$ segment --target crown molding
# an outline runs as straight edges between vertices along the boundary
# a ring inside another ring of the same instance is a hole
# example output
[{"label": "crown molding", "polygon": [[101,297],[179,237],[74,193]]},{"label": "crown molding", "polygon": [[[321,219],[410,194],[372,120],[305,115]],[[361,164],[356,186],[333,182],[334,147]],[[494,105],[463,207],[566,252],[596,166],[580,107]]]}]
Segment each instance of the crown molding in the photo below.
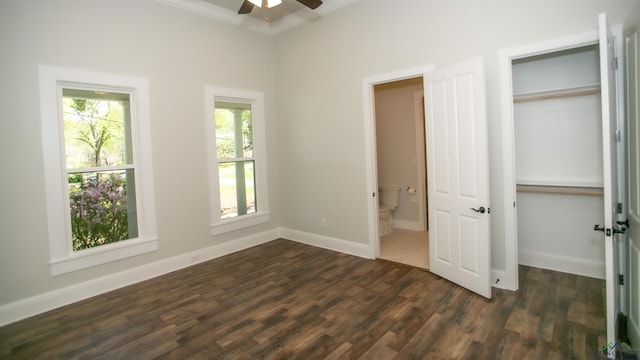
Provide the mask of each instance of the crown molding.
[{"label": "crown molding", "polygon": [[273,23],[267,22],[248,16],[242,16],[233,11],[217,6],[201,0],[156,0],[156,1],[176,8],[205,16],[216,20],[234,25],[250,30],[259,32],[270,35],[274,35],[305,23],[358,1],[359,0],[324,0],[323,5],[313,11],[309,11],[304,9],[291,14]]}]

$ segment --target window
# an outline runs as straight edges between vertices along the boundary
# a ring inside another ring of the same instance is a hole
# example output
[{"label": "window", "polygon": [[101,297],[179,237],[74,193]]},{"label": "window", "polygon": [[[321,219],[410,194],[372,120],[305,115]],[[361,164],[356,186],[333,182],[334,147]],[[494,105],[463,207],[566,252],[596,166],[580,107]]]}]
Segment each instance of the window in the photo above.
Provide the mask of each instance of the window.
[{"label": "window", "polygon": [[212,87],[207,87],[206,92],[208,141],[210,162],[209,170],[210,174],[211,212],[212,234],[218,234],[266,222],[269,218],[266,188],[266,169],[264,137],[263,93]]},{"label": "window", "polygon": [[107,74],[40,66],[42,133],[52,275],[57,275],[147,252],[157,250],[149,133],[148,86],[145,79]]},{"label": "window", "polygon": [[67,186],[71,228],[72,250],[76,251],[134,238],[138,235],[137,227],[135,185],[135,171],[131,146],[131,136],[130,95],[125,93],[72,89],[65,86],[62,90],[62,110]]}]

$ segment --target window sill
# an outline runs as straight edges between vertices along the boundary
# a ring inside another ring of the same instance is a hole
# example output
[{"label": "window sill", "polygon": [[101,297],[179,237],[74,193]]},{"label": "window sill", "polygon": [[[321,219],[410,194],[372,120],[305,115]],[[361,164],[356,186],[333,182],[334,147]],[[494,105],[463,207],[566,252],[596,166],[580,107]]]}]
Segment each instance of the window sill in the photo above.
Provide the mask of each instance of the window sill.
[{"label": "window sill", "polygon": [[270,219],[269,213],[255,213],[257,214],[245,215],[230,219],[225,219],[220,221],[220,223],[211,225],[211,235],[216,235],[245,228],[248,227],[268,222]]},{"label": "window sill", "polygon": [[157,239],[144,240],[138,239],[132,239],[126,241],[115,243],[81,251],[68,256],[67,258],[50,261],[51,276],[55,276],[91,267],[154,251],[158,250],[158,243]]}]

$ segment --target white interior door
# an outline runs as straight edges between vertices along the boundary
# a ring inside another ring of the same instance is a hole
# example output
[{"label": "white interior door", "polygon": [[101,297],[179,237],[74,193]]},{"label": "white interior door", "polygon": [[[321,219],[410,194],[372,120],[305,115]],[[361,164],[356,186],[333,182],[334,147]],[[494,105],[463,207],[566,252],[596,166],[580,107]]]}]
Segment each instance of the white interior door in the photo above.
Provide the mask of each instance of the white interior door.
[{"label": "white interior door", "polygon": [[430,234],[429,248],[430,268],[432,272],[479,294],[491,298],[490,270],[489,201],[489,187],[487,125],[485,106],[484,66],[481,57],[424,74],[425,112],[427,147],[427,167],[429,228]]},{"label": "white interior door", "polygon": [[603,163],[604,177],[604,224],[602,229],[605,233],[606,310],[607,341],[614,344],[617,340],[617,315],[619,311],[619,304],[617,278],[618,267],[617,250],[617,236],[616,231],[619,227],[616,223],[616,208],[619,201],[617,187],[618,178],[617,169],[617,149],[618,143],[615,138],[617,126],[616,96],[615,87],[613,42],[607,22],[606,14],[600,14],[599,21],[600,61],[602,108]]},{"label": "white interior door", "polygon": [[627,114],[627,131],[628,203],[629,226],[627,230],[629,239],[628,252],[628,277],[625,281],[628,285],[628,336],[634,348],[640,348],[640,169],[639,165],[640,159],[640,129],[638,125],[639,111],[639,97],[638,87],[640,83],[638,68],[640,58],[637,32],[627,39],[627,98],[628,109]]}]

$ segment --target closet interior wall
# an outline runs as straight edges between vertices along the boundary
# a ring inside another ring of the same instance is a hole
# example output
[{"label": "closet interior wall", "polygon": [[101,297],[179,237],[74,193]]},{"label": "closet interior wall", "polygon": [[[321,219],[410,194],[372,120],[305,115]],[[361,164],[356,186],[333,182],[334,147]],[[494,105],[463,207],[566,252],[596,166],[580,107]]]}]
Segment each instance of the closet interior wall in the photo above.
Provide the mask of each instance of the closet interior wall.
[{"label": "closet interior wall", "polygon": [[588,46],[514,60],[512,64],[514,123],[518,252],[520,264],[556,270],[604,279],[604,234],[593,230],[593,226],[603,222],[603,187],[601,110],[598,45]]}]

